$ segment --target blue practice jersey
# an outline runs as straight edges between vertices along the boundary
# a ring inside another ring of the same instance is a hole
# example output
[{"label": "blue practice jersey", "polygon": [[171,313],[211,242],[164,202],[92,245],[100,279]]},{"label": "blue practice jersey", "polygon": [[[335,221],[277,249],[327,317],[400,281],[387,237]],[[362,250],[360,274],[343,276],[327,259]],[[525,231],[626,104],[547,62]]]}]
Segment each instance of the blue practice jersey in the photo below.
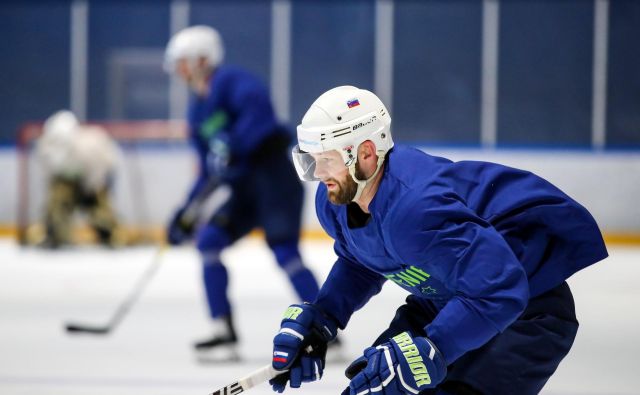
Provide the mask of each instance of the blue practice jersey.
[{"label": "blue practice jersey", "polygon": [[[236,180],[247,174],[258,151],[267,139],[275,135],[286,135],[287,140],[291,138],[289,131],[277,122],[267,89],[255,76],[237,67],[223,65],[216,68],[210,83],[210,94],[205,98],[192,95],[189,105],[188,119],[191,142],[198,152],[200,163],[200,173],[188,199],[192,199],[205,187],[213,176],[224,181]],[[228,155],[229,161],[223,174],[215,174],[213,162],[217,160],[225,160],[220,155]]]},{"label": "blue practice jersey", "polygon": [[557,286],[575,272],[606,257],[607,253],[599,228],[587,210],[550,183],[532,173],[492,163],[469,161],[455,162],[426,154],[416,149],[396,145],[388,155],[379,188],[369,206],[371,217],[363,227],[349,228],[347,205],[333,205],[327,199],[326,187],[320,183],[316,197],[318,219],[326,231],[335,240],[334,247],[338,258],[318,296],[316,303],[345,327],[351,315],[379,291],[386,280],[391,280],[414,295],[433,301],[440,311],[436,318],[424,329],[450,363],[466,352],[481,346],[512,323],[522,313],[529,299]]}]

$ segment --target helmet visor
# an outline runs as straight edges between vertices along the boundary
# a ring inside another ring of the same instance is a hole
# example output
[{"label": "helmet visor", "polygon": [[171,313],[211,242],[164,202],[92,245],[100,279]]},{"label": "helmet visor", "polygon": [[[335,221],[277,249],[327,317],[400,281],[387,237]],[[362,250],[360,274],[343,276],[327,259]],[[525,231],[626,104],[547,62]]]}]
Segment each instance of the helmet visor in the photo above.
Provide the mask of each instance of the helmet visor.
[{"label": "helmet visor", "polygon": [[347,167],[340,153],[336,150],[331,150],[318,153],[311,153],[302,151],[297,144],[292,151],[293,162],[300,179],[304,181],[320,181],[324,179],[337,178],[347,171]]}]

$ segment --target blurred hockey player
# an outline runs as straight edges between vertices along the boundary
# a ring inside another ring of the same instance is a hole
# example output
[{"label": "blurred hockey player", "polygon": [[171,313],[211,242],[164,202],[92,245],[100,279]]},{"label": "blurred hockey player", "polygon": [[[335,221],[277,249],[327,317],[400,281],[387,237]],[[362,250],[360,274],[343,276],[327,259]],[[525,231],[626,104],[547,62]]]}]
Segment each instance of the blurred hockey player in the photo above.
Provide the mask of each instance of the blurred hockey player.
[{"label": "blurred hockey player", "polygon": [[89,224],[95,232],[97,240],[102,244],[111,246],[115,242],[116,218],[110,202],[109,192],[119,153],[117,146],[102,128],[95,126],[81,126],[72,112],[64,110],[51,115],[45,122],[42,136],[38,139],[36,147],[36,156],[47,176],[48,186],[45,214],[45,238],[41,245],[45,247],[55,248],[72,242],[72,229],[74,212],[78,210],[86,212]]},{"label": "blurred hockey player", "polygon": [[[268,245],[280,267],[286,274],[301,301],[313,301],[317,295],[318,285],[312,273],[303,262],[298,248],[303,198],[303,188],[291,165],[289,149],[294,135],[276,120],[267,88],[254,76],[243,69],[223,64],[224,52],[222,40],[215,29],[205,26],[193,26],[180,31],[172,37],[167,46],[165,56],[165,69],[184,80],[192,92],[188,112],[190,139],[199,159],[199,173],[184,203],[176,212],[168,228],[168,242],[178,245],[194,236],[203,264],[203,278],[212,326],[212,336],[194,344],[200,360],[211,361],[234,359],[238,357],[236,347],[238,339],[232,317],[232,307],[227,294],[228,282],[227,270],[220,258],[221,252],[256,227],[262,228]],[[222,183],[231,189],[230,198],[213,214],[201,213],[202,202]]]},{"label": "blurred hockey player", "polygon": [[454,162],[405,146],[393,145],[390,114],[374,93],[346,85],[325,92],[312,104],[297,129],[298,145],[293,149],[294,163],[302,180],[319,180],[315,206],[320,223],[333,239],[337,260],[313,304],[294,304],[287,309],[273,344],[273,368],[288,372],[271,381],[274,391],[283,392],[288,381],[293,388],[322,377],[326,344],[334,337],[338,328],[344,329],[353,313],[360,308],[390,280],[410,293],[405,304],[398,308],[388,328],[344,372],[350,381],[342,395],[378,394],[383,395],[531,395],[538,394],[572,346],[578,327],[572,294],[565,280],[576,272],[608,256],[598,225],[587,210],[550,183],[532,173],[492,163],[471,161]]}]

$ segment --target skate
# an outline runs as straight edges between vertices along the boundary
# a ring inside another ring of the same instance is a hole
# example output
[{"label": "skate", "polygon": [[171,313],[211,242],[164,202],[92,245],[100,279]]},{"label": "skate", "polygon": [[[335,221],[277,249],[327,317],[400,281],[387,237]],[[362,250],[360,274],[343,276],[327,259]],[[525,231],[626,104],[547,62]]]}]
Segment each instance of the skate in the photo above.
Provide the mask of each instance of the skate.
[{"label": "skate", "polygon": [[213,320],[213,336],[207,339],[195,343],[194,346],[198,362],[208,364],[232,362],[238,362],[240,358],[238,351],[238,340],[234,329],[230,317],[221,317]]}]

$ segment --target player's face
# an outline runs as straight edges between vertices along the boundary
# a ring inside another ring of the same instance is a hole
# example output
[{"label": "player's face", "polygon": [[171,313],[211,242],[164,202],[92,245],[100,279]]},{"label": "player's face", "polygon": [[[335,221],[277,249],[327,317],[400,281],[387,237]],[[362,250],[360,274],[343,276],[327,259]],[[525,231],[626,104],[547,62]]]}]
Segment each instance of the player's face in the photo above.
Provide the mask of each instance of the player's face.
[{"label": "player's face", "polygon": [[[347,204],[353,200],[357,190],[357,184],[352,178],[339,152],[333,150],[317,154],[312,154],[315,160],[315,167],[314,176],[320,180],[327,188],[329,202],[337,205],[342,204]],[[358,169],[357,162],[356,169]]]},{"label": "player's face", "polygon": [[176,74],[187,83],[191,83],[190,82],[194,77],[190,63],[187,59],[180,59],[177,61],[176,68]]},{"label": "player's face", "polygon": [[195,91],[198,93],[206,83],[207,79],[207,69],[201,64],[197,64],[187,59],[179,59],[176,65],[176,74]]}]

